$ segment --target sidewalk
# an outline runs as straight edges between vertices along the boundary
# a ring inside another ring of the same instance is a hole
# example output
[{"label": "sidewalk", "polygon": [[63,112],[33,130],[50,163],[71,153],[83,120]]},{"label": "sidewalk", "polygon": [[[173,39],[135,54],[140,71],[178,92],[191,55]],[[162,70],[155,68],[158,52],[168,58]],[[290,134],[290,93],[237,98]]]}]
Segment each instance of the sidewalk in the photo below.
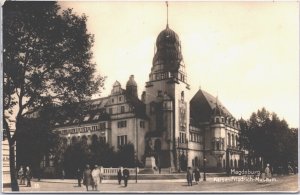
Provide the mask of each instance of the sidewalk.
[{"label": "sidewalk", "polygon": [[[239,182],[230,180],[228,181],[218,181],[214,180],[214,177],[208,177],[206,182],[201,177],[199,185],[188,186],[185,179],[159,180],[138,180],[136,184],[134,179],[129,180],[128,187],[124,187],[123,180],[121,185],[118,185],[117,180],[104,180],[99,186],[99,191],[88,191],[88,193],[119,192],[236,192],[240,191],[247,192],[270,192],[278,191],[295,192],[298,190],[298,175],[290,175],[288,176],[280,176],[274,177],[278,180],[274,182],[265,182],[261,183],[256,181],[248,182]],[[86,189],[85,186],[78,187],[76,179],[42,179],[40,182],[33,178],[31,187],[20,186],[20,192],[41,192],[62,193],[66,192],[81,193],[86,193]],[[3,192],[10,192],[11,188],[4,188]],[[222,179],[230,178],[232,177],[218,177]]]}]

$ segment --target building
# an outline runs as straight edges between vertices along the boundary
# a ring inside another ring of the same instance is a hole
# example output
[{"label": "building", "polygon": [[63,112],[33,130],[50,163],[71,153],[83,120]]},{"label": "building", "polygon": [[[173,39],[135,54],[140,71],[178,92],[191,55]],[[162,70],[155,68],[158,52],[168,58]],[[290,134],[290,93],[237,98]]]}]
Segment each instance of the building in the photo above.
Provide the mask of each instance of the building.
[{"label": "building", "polygon": [[151,71],[141,98],[138,98],[137,85],[132,74],[124,90],[118,81],[115,82],[109,96],[89,101],[88,111],[81,118],[70,118],[60,123],[56,122],[54,131],[58,133],[63,137],[66,144],[82,140],[91,143],[93,139],[101,139],[117,149],[122,144],[133,143],[138,160],[143,161],[145,156],[145,148],[150,147],[154,152],[157,166],[164,168],[171,167],[177,170],[186,170],[186,166],[195,167],[202,167],[204,160],[208,169],[220,171],[233,167],[237,168],[244,165],[244,155],[238,144],[240,129],[238,122],[222,104],[218,99],[201,89],[194,95],[190,94],[190,86],[181,51],[181,43],[177,34],[167,24],[166,28],[160,32],[156,40],[156,50],[153,59]]}]

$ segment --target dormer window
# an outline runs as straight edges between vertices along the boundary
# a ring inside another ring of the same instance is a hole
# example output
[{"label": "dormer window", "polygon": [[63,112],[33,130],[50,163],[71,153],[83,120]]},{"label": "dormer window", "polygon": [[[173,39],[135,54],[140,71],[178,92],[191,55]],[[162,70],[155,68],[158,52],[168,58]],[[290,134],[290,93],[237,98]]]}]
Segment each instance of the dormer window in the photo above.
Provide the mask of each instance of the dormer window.
[{"label": "dormer window", "polygon": [[93,119],[94,120],[98,120],[100,115],[98,114],[96,114]]},{"label": "dormer window", "polygon": [[90,115],[88,115],[84,117],[83,121],[88,121],[90,117]]}]

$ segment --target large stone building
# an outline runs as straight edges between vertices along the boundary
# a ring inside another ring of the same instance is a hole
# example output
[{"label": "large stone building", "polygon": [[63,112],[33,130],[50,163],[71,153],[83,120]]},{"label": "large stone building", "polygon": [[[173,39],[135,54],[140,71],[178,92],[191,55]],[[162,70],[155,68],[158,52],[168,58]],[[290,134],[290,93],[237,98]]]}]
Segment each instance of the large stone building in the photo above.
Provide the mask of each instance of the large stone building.
[{"label": "large stone building", "polygon": [[138,98],[137,85],[132,74],[124,90],[118,81],[115,82],[109,96],[90,101],[89,112],[80,118],[71,118],[61,123],[56,123],[55,131],[64,137],[65,143],[69,144],[80,139],[90,143],[94,139],[101,139],[117,149],[122,144],[133,143],[138,160],[143,161],[146,146],[150,146],[154,151],[157,165],[161,167],[171,167],[177,170],[185,170],[187,166],[196,167],[202,167],[204,160],[208,169],[221,170],[231,167],[240,167],[243,163],[243,153],[238,146],[240,130],[238,122],[222,104],[218,99],[201,89],[194,95],[190,95],[190,86],[181,51],[181,43],[177,34],[167,26],[159,34],[156,41],[156,49],[150,74],[141,98]]}]

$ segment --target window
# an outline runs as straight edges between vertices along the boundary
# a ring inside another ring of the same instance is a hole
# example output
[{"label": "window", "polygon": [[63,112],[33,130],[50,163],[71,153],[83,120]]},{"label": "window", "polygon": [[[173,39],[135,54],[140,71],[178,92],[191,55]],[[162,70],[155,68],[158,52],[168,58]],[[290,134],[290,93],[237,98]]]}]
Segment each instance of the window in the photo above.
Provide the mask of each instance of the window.
[{"label": "window", "polygon": [[125,111],[125,107],[123,106],[121,106],[121,113],[124,113]]},{"label": "window", "polygon": [[127,126],[127,121],[119,121],[118,124],[118,128],[122,128]]},{"label": "window", "polygon": [[97,129],[98,129],[96,125],[94,125],[93,127],[92,125],[92,130],[90,131],[97,131]]},{"label": "window", "polygon": [[100,130],[105,130],[106,126],[105,122],[101,122],[103,123],[100,123]]},{"label": "window", "polygon": [[100,138],[99,136],[99,141],[103,143],[106,143],[106,137],[101,136]]},{"label": "window", "polygon": [[220,150],[220,144],[218,140],[216,143],[216,150]]},{"label": "window", "polygon": [[88,121],[90,117],[90,115],[86,115],[83,120],[84,121]]},{"label": "window", "polygon": [[154,79],[159,80],[160,79],[160,75],[159,74],[155,74],[155,75],[156,78]]},{"label": "window", "polygon": [[122,100],[122,97],[119,97],[119,102],[123,101]]},{"label": "window", "polygon": [[231,143],[231,137],[229,132],[227,136],[228,137],[228,141],[227,145],[229,145],[230,147]]},{"label": "window", "polygon": [[114,98],[113,99],[112,97],[111,102],[114,103]]},{"label": "window", "polygon": [[145,122],[144,121],[140,121],[140,126],[141,128],[145,128]]},{"label": "window", "polygon": [[181,132],[180,131],[179,143],[186,143],[186,134]]},{"label": "window", "polygon": [[94,120],[98,120],[100,115],[98,114],[96,114],[93,119]]},{"label": "window", "polygon": [[113,112],[112,108],[109,108],[109,114],[112,114]]},{"label": "window", "polygon": [[117,137],[118,145],[119,146],[121,146],[127,144],[127,135],[122,135],[124,136],[119,136]]}]

